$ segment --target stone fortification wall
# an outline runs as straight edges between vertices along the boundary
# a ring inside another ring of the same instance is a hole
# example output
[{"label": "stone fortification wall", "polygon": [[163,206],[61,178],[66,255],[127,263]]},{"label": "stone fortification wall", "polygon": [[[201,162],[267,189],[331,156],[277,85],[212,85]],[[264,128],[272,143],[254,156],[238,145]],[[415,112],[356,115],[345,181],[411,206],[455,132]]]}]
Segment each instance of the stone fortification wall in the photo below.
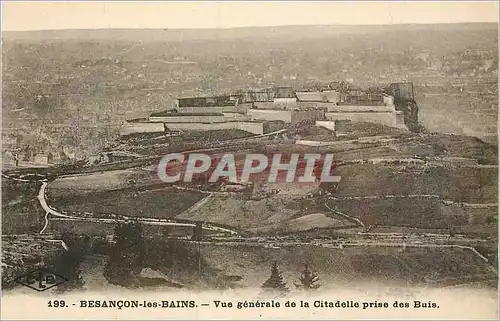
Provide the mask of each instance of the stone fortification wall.
[{"label": "stone fortification wall", "polygon": [[273,121],[283,121],[287,123],[296,123],[300,122],[304,120],[325,120],[325,112],[322,110],[272,110],[252,109],[248,110],[248,114],[252,120]]},{"label": "stone fortification wall", "polygon": [[237,129],[249,132],[255,134],[260,135],[264,133],[263,127],[263,123],[257,122],[220,122],[218,123],[168,123],[164,125],[169,129],[182,130],[210,130],[233,129]]},{"label": "stone fortification wall", "polygon": [[379,124],[388,126],[393,127],[401,128],[405,127],[404,123],[401,119],[401,117],[398,117],[396,112],[349,112],[351,113],[343,112],[327,112],[326,115],[326,119],[331,121],[338,120],[350,120],[354,122],[367,122]]},{"label": "stone fortification wall", "polygon": [[325,112],[322,110],[311,109],[313,110],[292,110],[291,113],[291,123],[294,124],[298,123],[305,120],[324,120],[325,118]]},{"label": "stone fortification wall", "polygon": [[226,113],[222,115],[185,115],[179,116],[157,117],[155,116],[149,117],[149,122],[174,123],[201,123],[205,122],[209,123],[216,122],[222,122],[233,121],[242,120],[240,121],[248,120],[248,117],[246,115],[235,113]]},{"label": "stone fortification wall", "polygon": [[136,133],[145,133],[164,132],[164,126],[171,130],[207,130],[234,129],[240,129],[255,134],[260,135],[264,133],[264,128],[263,123],[259,122],[230,121],[232,122],[216,122],[212,123],[198,122],[185,122],[171,123],[149,122],[129,124],[124,125],[121,130],[121,135],[128,135]]},{"label": "stone fortification wall", "polygon": [[357,105],[340,105],[330,104],[327,108],[328,112],[348,112],[346,113],[355,112],[381,112],[385,113],[390,112],[394,112],[396,111],[394,105],[390,106],[379,106]]},{"label": "stone fortification wall", "polygon": [[290,110],[282,110],[262,109],[249,109],[248,112],[248,116],[249,116],[251,120],[256,120],[279,121],[283,121],[289,123],[293,122],[292,121],[292,114]]},{"label": "stone fortification wall", "polygon": [[205,113],[246,113],[247,109],[252,107],[252,103],[243,103],[245,104],[240,104],[236,106],[213,106],[209,107],[199,106],[190,106],[176,107],[175,109],[180,113],[194,113],[198,114]]}]

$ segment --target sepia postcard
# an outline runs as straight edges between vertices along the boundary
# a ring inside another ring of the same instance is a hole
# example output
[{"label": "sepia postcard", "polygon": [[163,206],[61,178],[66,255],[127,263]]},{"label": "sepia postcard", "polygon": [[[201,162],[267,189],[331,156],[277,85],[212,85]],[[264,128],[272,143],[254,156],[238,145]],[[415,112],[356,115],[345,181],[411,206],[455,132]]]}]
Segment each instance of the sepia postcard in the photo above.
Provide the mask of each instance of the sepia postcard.
[{"label": "sepia postcard", "polygon": [[498,320],[498,1],[288,1],[178,1],[80,2],[2,1],[1,315],[3,320],[366,320],[375,319]]}]

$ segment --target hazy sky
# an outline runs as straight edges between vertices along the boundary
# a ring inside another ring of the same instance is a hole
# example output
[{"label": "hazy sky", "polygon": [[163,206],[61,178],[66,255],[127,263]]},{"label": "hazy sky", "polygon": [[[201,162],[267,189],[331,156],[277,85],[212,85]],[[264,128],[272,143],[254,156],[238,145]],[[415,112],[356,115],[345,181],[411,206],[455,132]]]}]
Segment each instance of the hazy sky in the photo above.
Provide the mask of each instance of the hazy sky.
[{"label": "hazy sky", "polygon": [[349,2],[200,2],[71,2],[35,2],[2,2],[2,30],[76,29],[115,28],[220,28],[256,26],[303,25],[352,24],[391,24],[414,23],[487,22],[498,22],[498,1],[444,2],[386,2],[382,1],[370,2],[365,1]]}]

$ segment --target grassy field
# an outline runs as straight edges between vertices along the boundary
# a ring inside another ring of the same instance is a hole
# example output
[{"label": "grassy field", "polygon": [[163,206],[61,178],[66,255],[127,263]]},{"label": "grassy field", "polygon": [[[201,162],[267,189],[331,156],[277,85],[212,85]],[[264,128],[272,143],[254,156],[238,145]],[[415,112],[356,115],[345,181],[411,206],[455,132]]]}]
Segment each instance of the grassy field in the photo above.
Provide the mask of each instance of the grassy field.
[{"label": "grassy field", "polygon": [[441,154],[445,156],[463,157],[477,159],[483,164],[498,164],[498,153],[497,146],[484,142],[478,138],[461,135],[429,134],[427,135],[419,135],[411,140],[422,145],[429,145],[433,147],[437,154]]},{"label": "grassy field", "polygon": [[492,206],[485,207],[463,206],[459,204],[442,204],[438,197],[419,196],[405,197],[390,197],[362,198],[343,197],[332,199],[313,198],[309,199],[297,197],[293,198],[278,195],[259,200],[252,200],[231,196],[216,196],[212,198],[202,207],[195,211],[178,216],[178,218],[207,221],[237,227],[255,233],[295,233],[310,230],[331,230],[346,228],[352,228],[355,224],[332,212],[324,206],[325,202],[333,209],[347,215],[360,219],[366,226],[375,225],[399,228],[429,229],[440,233],[440,229],[448,232],[451,227],[456,228],[460,231],[474,234],[480,232],[495,235],[494,230],[496,223],[496,207]]},{"label": "grassy field", "polygon": [[2,206],[2,234],[6,235],[11,234],[38,233],[42,228],[44,224],[44,218],[45,212],[39,204],[37,200],[34,198],[30,201],[25,201],[25,202],[9,206]]},{"label": "grassy field", "polygon": [[58,209],[73,212],[90,212],[97,215],[102,214],[115,214],[119,215],[161,218],[169,218],[174,217],[190,207],[203,198],[205,194],[189,191],[184,191],[168,188],[160,188],[160,189],[141,191],[134,189],[125,189],[109,191],[87,193],[83,195],[63,196],[59,196],[53,193],[49,200],[49,204]]},{"label": "grassy field", "polygon": [[41,185],[41,183],[37,182],[23,182],[17,181],[10,179],[2,178],[1,183],[2,202],[2,206],[14,205],[22,202],[31,200],[32,198],[36,196]]},{"label": "grassy field", "polygon": [[211,198],[204,206],[193,212],[178,216],[178,218],[185,219],[200,220],[229,225],[245,229],[256,228],[281,222],[290,219],[296,215],[299,211],[286,208],[287,198],[271,197],[260,200],[248,200],[243,198],[230,196],[218,195]]},{"label": "grassy field", "polygon": [[363,283],[376,281],[388,284],[408,284],[448,285],[468,281],[472,279],[492,279],[496,278],[487,265],[470,251],[459,249],[429,249],[407,248],[403,250],[399,248],[377,247],[356,247],[344,249],[332,249],[313,246],[270,248],[265,248],[260,245],[255,246],[242,244],[236,245],[203,244],[201,250],[203,256],[209,265],[229,275],[243,275],[242,285],[247,286],[253,286],[262,284],[270,274],[270,262],[277,261],[280,268],[283,272],[284,280],[293,288],[292,282],[297,282],[302,269],[306,263],[319,274],[322,285],[327,288],[334,289],[338,286],[349,284],[355,286]]},{"label": "grassy field", "polygon": [[84,174],[76,176],[61,177],[48,183],[47,193],[50,195],[78,195],[93,191],[96,192],[120,189],[129,188],[133,186],[139,187],[162,183],[156,175],[156,166],[142,167],[119,170],[113,170]]},{"label": "grassy field", "polygon": [[216,130],[200,131],[194,130],[184,131],[181,135],[168,137],[163,133],[140,133],[124,136],[119,139],[119,143],[129,144],[133,145],[134,144],[145,146],[157,144],[177,142],[183,142],[205,140],[226,140],[254,136],[250,133],[237,129],[225,129],[223,130]]},{"label": "grassy field", "polygon": [[410,199],[400,198],[356,199],[330,200],[328,202],[329,206],[336,210],[353,217],[359,218],[366,225],[373,225],[428,229],[448,229],[452,227],[469,233],[482,231],[486,232],[490,235],[496,235],[495,231],[497,222],[497,206],[492,206],[484,207],[464,206],[457,204],[441,204],[437,198],[415,197]]},{"label": "grassy field", "polygon": [[342,177],[337,193],[333,196],[356,196],[387,195],[432,194],[437,195],[441,194],[444,199],[462,202],[479,203],[497,203],[497,168],[447,167],[431,167],[378,164],[355,164],[353,165],[339,166],[335,172]]},{"label": "grassy field", "polygon": [[448,218],[440,214],[440,207],[437,199],[416,198],[414,199],[378,199],[328,201],[329,206],[338,211],[343,213],[360,219],[367,226],[372,225],[401,226],[421,228],[446,228],[453,225],[465,225],[467,222],[466,218],[460,217],[452,217]]}]

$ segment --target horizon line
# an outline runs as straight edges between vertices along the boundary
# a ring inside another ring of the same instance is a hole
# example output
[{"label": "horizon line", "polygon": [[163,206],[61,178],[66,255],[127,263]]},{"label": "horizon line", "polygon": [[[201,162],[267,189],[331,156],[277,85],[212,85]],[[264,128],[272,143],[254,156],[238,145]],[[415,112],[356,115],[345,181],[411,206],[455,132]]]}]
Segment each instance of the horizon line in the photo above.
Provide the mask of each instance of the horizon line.
[{"label": "horizon line", "polygon": [[275,28],[298,27],[351,27],[360,26],[364,27],[375,26],[379,27],[382,26],[407,26],[444,25],[481,24],[492,24],[499,25],[499,21],[465,21],[463,22],[425,22],[421,23],[417,22],[407,23],[384,23],[376,24],[378,23],[360,24],[297,24],[275,25],[247,26],[222,27],[218,28],[210,27],[205,28],[203,27],[193,28],[185,27],[187,28],[171,27],[147,27],[143,28],[131,27],[92,28],[71,28],[49,29],[6,30],[4,29],[1,30],[2,33],[13,32],[42,32],[65,31],[89,31],[112,30],[177,30],[175,31],[186,30],[194,31],[197,30],[224,30],[262,28]]}]

